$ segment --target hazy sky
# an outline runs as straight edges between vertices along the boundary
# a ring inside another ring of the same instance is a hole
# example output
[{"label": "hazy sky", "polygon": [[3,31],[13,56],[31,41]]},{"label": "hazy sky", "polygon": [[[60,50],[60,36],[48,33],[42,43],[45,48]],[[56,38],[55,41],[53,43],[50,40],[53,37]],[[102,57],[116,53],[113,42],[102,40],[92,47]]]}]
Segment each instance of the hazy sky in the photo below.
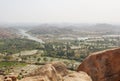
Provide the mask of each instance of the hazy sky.
[{"label": "hazy sky", "polygon": [[37,22],[35,23],[42,22],[72,22],[89,23],[94,23],[92,22],[101,23],[120,23],[120,0],[0,0],[0,22],[10,22],[14,23],[23,22]]}]

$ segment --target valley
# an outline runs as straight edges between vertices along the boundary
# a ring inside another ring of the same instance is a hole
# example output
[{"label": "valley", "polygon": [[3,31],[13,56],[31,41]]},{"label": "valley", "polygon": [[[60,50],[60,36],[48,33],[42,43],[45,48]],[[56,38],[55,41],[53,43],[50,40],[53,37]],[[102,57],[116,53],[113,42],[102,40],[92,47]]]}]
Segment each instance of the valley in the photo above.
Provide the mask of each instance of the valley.
[{"label": "valley", "polygon": [[[64,25],[66,26],[52,25],[51,24],[45,25],[43,24],[36,27],[33,27],[35,26],[29,27],[29,26],[25,28],[20,26],[21,27],[17,28],[15,26],[8,28],[1,27],[0,34],[0,68],[0,72],[2,75],[6,75],[12,72],[16,73],[17,75],[21,76],[21,79],[29,74],[36,69],[42,67],[47,64],[54,62],[61,62],[65,64],[67,69],[69,69],[69,71],[75,71],[78,67],[84,60],[87,57],[93,53],[96,52],[108,49],[111,49],[120,47],[120,33],[117,29],[117,34],[116,32],[116,28],[115,30],[111,30],[112,25],[97,25],[98,27],[95,27],[93,30],[87,31],[89,28],[89,26],[84,26],[84,28],[80,27],[78,27],[82,25]],[[110,29],[107,30],[103,27],[106,26],[104,27],[110,26]],[[99,26],[102,28],[98,28]],[[21,73],[22,71],[22,75]]]}]

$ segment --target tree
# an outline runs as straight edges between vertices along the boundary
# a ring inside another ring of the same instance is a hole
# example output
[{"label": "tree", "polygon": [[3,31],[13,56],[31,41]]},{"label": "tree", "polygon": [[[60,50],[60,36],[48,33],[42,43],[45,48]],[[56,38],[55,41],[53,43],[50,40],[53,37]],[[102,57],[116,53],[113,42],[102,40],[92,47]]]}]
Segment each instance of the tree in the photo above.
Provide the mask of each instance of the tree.
[{"label": "tree", "polygon": [[14,58],[10,55],[7,55],[6,57],[5,55],[3,59],[6,61],[14,60],[12,59]]},{"label": "tree", "polygon": [[49,60],[47,59],[49,58],[45,57],[43,59],[45,62]]},{"label": "tree", "polygon": [[37,61],[38,62],[42,59],[40,58],[38,58]]},{"label": "tree", "polygon": [[67,56],[69,59],[73,59],[75,56],[74,50],[69,50],[67,54]]}]

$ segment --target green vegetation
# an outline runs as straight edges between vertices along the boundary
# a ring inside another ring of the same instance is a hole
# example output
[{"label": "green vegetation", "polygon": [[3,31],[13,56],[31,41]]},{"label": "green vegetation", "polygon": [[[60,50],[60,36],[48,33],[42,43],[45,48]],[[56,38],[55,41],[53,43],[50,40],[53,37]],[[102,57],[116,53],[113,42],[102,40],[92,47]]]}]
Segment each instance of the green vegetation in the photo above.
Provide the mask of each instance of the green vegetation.
[{"label": "green vegetation", "polygon": [[0,53],[6,54],[4,53],[10,54],[19,53],[20,51],[29,50],[36,49],[40,49],[41,48],[39,43],[31,40],[25,39],[16,38],[12,39],[0,39]]},{"label": "green vegetation", "polygon": [[10,73],[14,71],[14,68],[19,67],[23,67],[27,64],[26,63],[14,62],[0,62],[0,74],[5,75]]},{"label": "green vegetation", "polygon": [[[35,50],[34,49],[38,51],[38,52],[34,54],[41,56],[38,58],[40,59],[36,58],[39,56],[36,56],[32,55],[33,58],[28,59],[28,54],[26,57],[23,53],[22,57],[20,54],[18,58],[23,60],[24,61],[28,60],[27,61],[35,59],[34,60],[38,62],[42,61],[41,60],[41,57],[46,57],[60,58],[64,59],[75,60],[80,62],[84,60],[84,58],[88,56],[90,54],[94,52],[95,52],[111,48],[116,47],[117,47],[116,41],[110,41],[114,39],[112,38],[108,38],[110,39],[106,38],[103,38],[103,40],[96,40],[90,39],[82,41],[84,40],[82,40],[78,41],[80,40],[73,40],[63,41],[65,40],[58,41],[46,42],[45,44],[41,44],[37,42],[31,40],[25,39],[15,38],[13,39],[1,39],[0,42],[1,43],[0,46],[0,53],[1,53],[5,56],[1,56],[0,55],[1,59],[3,57],[4,62],[5,61],[9,61],[13,59],[15,60],[13,56],[11,56],[11,55],[16,53],[21,54],[21,51],[31,50]],[[45,58],[44,60],[45,61],[49,61]]]},{"label": "green vegetation", "polygon": [[60,41],[56,41],[45,43],[44,47],[45,47],[44,53],[45,52],[44,56],[54,57],[67,59],[79,61],[83,61],[85,57],[86,57],[90,54],[94,52],[100,51],[112,48],[118,47],[118,43],[116,43],[120,41],[119,40],[115,38],[103,38],[95,40],[96,39],[90,38],[92,39],[84,40],[79,40],[81,41],[77,40],[67,41],[62,41],[62,39],[60,43]]},{"label": "green vegetation", "polygon": [[14,62],[0,62],[0,68],[9,67],[21,67],[26,65],[26,63]]},{"label": "green vegetation", "polygon": [[59,58],[70,59],[71,60],[76,58],[75,52],[76,51],[70,48],[72,46],[70,44],[66,43],[67,44],[62,43],[58,43],[54,42],[56,43],[52,42],[54,43],[46,43],[45,46],[45,52],[44,56],[47,56]]}]

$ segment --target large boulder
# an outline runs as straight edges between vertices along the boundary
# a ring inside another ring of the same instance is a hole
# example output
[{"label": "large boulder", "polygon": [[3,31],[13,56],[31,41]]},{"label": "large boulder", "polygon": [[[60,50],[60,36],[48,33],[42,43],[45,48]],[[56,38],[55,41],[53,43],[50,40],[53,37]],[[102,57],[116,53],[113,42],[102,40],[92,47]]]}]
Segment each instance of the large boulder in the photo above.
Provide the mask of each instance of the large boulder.
[{"label": "large boulder", "polygon": [[120,81],[120,48],[116,48],[116,49],[107,50],[105,51],[99,52],[92,54],[85,59],[80,65],[77,70],[78,71],[83,71],[87,73],[89,75],[90,75],[93,81]]}]

